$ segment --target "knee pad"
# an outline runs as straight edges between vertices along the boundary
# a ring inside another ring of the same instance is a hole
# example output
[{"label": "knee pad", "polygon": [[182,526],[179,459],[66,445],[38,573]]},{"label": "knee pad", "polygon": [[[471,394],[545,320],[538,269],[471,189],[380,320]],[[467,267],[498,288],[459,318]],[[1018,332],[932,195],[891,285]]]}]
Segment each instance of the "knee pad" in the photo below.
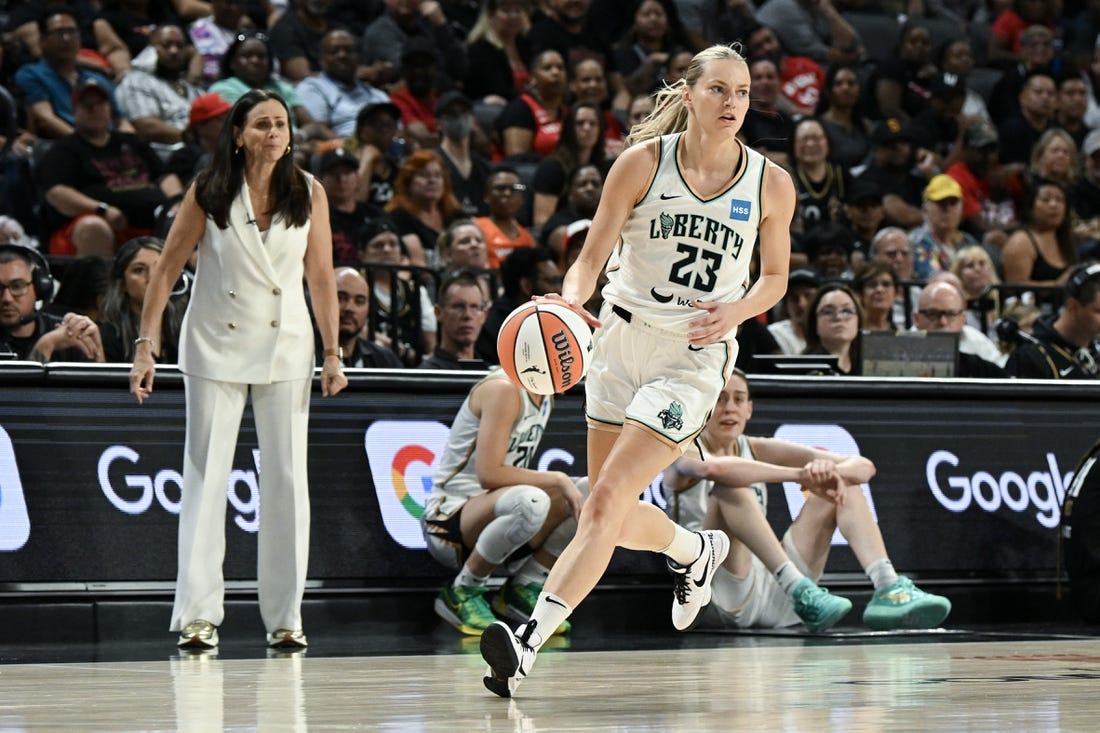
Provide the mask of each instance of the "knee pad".
[{"label": "knee pad", "polygon": [[533,486],[519,485],[503,490],[494,507],[496,517],[483,530],[476,541],[475,548],[491,564],[500,564],[516,550],[533,538],[543,526],[550,509],[550,497],[543,491]]}]

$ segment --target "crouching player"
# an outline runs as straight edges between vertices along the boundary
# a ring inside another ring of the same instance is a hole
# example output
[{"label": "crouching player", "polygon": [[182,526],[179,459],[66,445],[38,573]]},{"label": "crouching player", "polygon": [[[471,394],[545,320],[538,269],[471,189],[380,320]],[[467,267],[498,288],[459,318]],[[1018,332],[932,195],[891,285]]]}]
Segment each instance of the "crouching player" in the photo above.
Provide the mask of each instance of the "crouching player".
[{"label": "crouching player", "polygon": [[[498,617],[520,624],[528,621],[550,569],[573,536],[583,500],[582,492],[566,474],[556,471],[538,471],[530,468],[551,411],[553,398],[532,394],[512,384],[503,371],[494,371],[473,386],[453,421],[448,442],[433,478],[433,485],[422,520],[428,550],[437,561],[459,573],[439,594],[435,602],[436,613],[463,633],[479,636]],[[514,570],[489,603],[487,579],[500,565]],[[565,621],[555,632],[566,633],[570,625]]]}]

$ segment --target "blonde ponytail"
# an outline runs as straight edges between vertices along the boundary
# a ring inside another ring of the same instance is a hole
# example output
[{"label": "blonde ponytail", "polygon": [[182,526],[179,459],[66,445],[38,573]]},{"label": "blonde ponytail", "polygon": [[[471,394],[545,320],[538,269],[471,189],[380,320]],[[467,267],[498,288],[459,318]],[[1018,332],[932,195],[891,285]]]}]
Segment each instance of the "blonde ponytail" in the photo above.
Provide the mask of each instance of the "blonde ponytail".
[{"label": "blonde ponytail", "polygon": [[695,84],[701,75],[706,64],[712,60],[734,59],[746,64],[744,57],[732,46],[719,44],[707,48],[695,55],[686,70],[683,78],[670,85],[666,84],[655,93],[655,110],[643,120],[632,127],[625,141],[626,147],[657,137],[687,129],[688,111],[683,103],[682,90]]}]

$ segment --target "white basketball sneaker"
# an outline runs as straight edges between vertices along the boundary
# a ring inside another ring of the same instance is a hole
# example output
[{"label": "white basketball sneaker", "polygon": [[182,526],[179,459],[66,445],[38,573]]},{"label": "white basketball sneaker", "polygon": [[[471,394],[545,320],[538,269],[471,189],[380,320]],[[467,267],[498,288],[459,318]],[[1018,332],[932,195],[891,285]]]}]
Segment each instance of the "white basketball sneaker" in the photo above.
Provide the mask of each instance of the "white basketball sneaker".
[{"label": "white basketball sneaker", "polygon": [[672,621],[676,630],[687,631],[693,627],[701,610],[710,602],[712,594],[711,581],[717,569],[728,554],[729,548],[729,539],[721,530],[705,530],[698,533],[703,539],[703,552],[691,565],[681,566],[670,559],[666,563],[675,580]]},{"label": "white basketball sneaker", "polygon": [[481,635],[480,650],[483,658],[489,666],[483,679],[486,688],[500,697],[511,698],[520,682],[529,674],[535,660],[536,650],[531,640],[537,622],[531,621],[517,629],[518,634],[514,633],[505,623],[498,621],[489,626]]}]

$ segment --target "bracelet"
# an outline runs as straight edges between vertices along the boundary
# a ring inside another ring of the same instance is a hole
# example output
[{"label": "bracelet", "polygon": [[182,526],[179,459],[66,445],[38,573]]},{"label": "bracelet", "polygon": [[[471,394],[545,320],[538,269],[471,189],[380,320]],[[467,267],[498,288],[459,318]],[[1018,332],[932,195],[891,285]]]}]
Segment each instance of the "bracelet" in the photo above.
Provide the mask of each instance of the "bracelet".
[{"label": "bracelet", "polygon": [[336,347],[334,348],[327,348],[323,350],[323,356],[325,357],[334,356],[343,361],[344,355],[342,347]]},{"label": "bracelet", "polygon": [[135,348],[142,343],[148,343],[155,352],[156,348],[156,341],[150,337],[144,336],[139,336],[134,340],[133,344]]}]

